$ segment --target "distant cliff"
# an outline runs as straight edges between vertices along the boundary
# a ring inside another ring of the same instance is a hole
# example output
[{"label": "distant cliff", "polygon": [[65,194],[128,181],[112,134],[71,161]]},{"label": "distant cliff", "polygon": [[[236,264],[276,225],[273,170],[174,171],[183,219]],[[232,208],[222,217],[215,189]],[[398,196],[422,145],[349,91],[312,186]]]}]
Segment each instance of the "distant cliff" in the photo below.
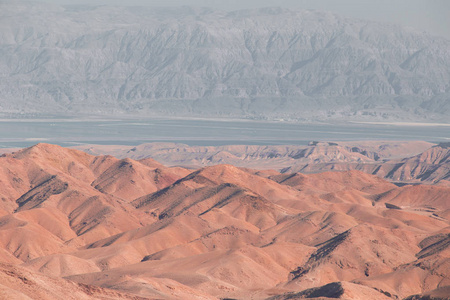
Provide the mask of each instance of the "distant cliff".
[{"label": "distant cliff", "polygon": [[450,113],[450,41],[397,26],[345,18],[329,13],[310,11],[294,11],[277,8],[238,11],[230,13],[206,9],[178,8],[166,9],[110,7],[66,6],[8,1],[0,3],[0,113],[89,113],[112,114],[134,113],[187,116],[241,117],[262,119],[281,118],[294,120],[331,119],[447,120]]}]

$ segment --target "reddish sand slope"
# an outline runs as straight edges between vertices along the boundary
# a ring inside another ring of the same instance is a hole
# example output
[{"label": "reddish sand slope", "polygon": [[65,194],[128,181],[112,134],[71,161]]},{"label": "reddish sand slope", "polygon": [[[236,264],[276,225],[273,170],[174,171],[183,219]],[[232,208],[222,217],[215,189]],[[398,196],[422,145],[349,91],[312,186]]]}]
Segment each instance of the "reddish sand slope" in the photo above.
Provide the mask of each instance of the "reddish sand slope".
[{"label": "reddish sand slope", "polygon": [[272,171],[259,171],[226,165],[210,166],[195,170],[164,166],[153,160],[117,159],[111,156],[94,156],[78,151],[51,145],[41,144],[0,157],[0,262],[0,298],[23,299],[131,299],[138,297],[149,299],[300,299],[304,298],[375,299],[425,299],[430,295],[445,295],[450,284],[450,187],[434,185],[397,186],[378,177],[358,171],[330,172],[305,175],[300,173],[282,174]]}]

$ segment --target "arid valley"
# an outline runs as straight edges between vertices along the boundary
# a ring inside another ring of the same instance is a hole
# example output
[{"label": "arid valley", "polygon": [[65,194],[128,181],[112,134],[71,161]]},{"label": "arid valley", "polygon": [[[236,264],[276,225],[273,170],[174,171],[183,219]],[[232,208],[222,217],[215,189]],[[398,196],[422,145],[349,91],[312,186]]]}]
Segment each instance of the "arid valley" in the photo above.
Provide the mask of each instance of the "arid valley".
[{"label": "arid valley", "polygon": [[[362,142],[349,143],[313,143],[300,149],[286,147],[236,146],[224,149],[193,147],[169,144],[149,144],[136,147],[120,146],[90,146],[83,150],[97,155],[49,144],[41,144],[4,154],[0,159],[1,206],[0,213],[0,299],[315,299],[448,299],[450,288],[450,198],[449,167],[450,149],[448,145],[419,142],[386,143]],[[149,153],[170,162],[172,166],[165,166],[150,157]],[[409,148],[411,157],[398,157]],[[285,168],[282,160],[288,160],[292,168]],[[192,166],[178,163],[182,159]],[[202,160],[210,165],[200,167]],[[114,154],[122,159],[100,152]]]}]

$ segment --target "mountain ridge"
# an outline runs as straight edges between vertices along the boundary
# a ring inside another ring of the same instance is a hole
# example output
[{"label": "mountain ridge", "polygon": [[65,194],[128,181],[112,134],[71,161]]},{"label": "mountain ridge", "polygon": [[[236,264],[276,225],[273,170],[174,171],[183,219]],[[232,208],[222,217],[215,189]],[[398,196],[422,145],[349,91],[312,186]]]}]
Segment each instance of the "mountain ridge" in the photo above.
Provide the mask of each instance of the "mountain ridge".
[{"label": "mountain ridge", "polygon": [[[287,174],[297,172],[309,174],[327,171],[340,171],[357,170],[380,177],[399,184],[437,184],[448,185],[450,177],[450,149],[447,143],[436,144],[418,141],[383,141],[323,142],[314,141],[307,146],[293,145],[254,146],[246,145],[212,146],[190,146],[178,143],[149,143],[136,146],[117,146],[87,145],[73,147],[91,154],[111,154],[121,158],[128,157],[140,160],[151,156],[167,165],[177,165],[192,168],[196,168],[218,164],[230,164],[243,168],[266,170],[272,169],[279,172]],[[259,175],[263,176],[263,172],[271,171],[259,171]]]},{"label": "mountain ridge", "polygon": [[222,12],[209,9],[170,9],[65,6],[15,3],[2,3],[2,37],[0,66],[1,82],[0,104],[4,114],[140,114],[190,116],[233,117],[259,119],[282,118],[295,121],[306,121],[329,118],[333,119],[412,120],[447,120],[450,73],[450,41],[392,25],[345,18],[329,13],[271,8],[230,12]]}]

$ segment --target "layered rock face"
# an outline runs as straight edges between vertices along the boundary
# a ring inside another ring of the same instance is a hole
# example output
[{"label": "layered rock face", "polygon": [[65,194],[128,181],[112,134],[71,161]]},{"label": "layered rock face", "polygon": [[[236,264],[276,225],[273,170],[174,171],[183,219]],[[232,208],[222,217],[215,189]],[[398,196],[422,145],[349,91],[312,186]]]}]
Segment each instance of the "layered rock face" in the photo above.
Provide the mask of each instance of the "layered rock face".
[{"label": "layered rock face", "polygon": [[108,154],[123,158],[143,159],[151,156],[168,165],[180,165],[188,167],[199,167],[220,164],[231,164],[241,167],[264,169],[273,169],[282,173],[300,172],[305,173],[316,173],[328,171],[340,171],[357,170],[378,176],[399,184],[431,184],[450,185],[450,146],[446,143],[436,144],[418,141],[403,142],[395,141],[362,141],[342,142],[312,142],[307,146],[292,145],[278,146],[252,146],[244,145],[210,146],[206,147],[172,143],[150,143],[137,146],[115,146],[87,145],[77,146],[76,148],[92,154]]}]

